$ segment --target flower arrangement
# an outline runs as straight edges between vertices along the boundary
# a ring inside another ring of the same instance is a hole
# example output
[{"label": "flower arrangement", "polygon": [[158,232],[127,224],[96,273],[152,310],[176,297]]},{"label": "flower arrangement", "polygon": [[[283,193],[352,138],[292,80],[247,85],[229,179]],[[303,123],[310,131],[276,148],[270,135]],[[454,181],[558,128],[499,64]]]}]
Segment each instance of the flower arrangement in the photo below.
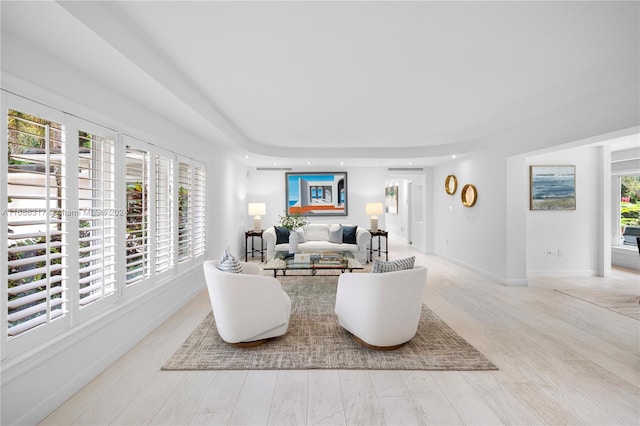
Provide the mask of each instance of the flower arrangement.
[{"label": "flower arrangement", "polygon": [[296,229],[303,227],[309,223],[304,216],[298,213],[288,216],[286,215],[280,215],[279,218],[280,225],[290,230],[290,231]]}]

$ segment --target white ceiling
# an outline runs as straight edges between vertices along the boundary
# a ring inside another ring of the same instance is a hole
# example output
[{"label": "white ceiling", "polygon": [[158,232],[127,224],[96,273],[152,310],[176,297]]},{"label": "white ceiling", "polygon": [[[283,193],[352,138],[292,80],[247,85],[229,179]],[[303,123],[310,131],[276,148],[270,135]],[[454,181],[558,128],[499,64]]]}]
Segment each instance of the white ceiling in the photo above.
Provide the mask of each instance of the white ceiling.
[{"label": "white ceiling", "polygon": [[[259,166],[315,164],[364,164],[388,166],[432,165],[452,155],[473,151],[495,136],[606,91],[614,83],[638,80],[638,8],[636,3],[592,2],[301,2],[129,1],[125,2],[73,2],[41,3],[2,4],[3,25],[52,50],[62,42],[71,48],[59,53],[63,59],[159,114],[188,128],[204,140],[226,144],[244,163]],[[25,32],[18,19],[6,19],[6,15],[41,20],[42,25]],[[100,61],[111,66],[96,67],[93,58]]]}]

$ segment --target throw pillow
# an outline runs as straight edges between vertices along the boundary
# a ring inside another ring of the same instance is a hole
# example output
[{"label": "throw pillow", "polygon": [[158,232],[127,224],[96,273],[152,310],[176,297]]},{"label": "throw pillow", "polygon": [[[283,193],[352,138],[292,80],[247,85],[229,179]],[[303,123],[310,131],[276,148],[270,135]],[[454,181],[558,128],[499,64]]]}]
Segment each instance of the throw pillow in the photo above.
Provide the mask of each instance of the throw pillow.
[{"label": "throw pillow", "polygon": [[329,231],[329,242],[333,243],[342,244],[343,240],[343,229],[340,225],[337,229]]},{"label": "throw pillow", "polygon": [[412,269],[414,268],[415,260],[415,255],[410,257],[391,261],[384,261],[376,259],[373,264],[372,269],[372,273],[382,273],[396,271]]},{"label": "throw pillow", "polygon": [[225,272],[236,273],[243,273],[243,270],[241,262],[231,254],[228,248],[223,251],[223,253],[220,261],[218,265],[218,269]]},{"label": "throw pillow", "polygon": [[348,244],[357,244],[356,234],[357,230],[357,226],[343,226],[343,243]]},{"label": "throw pillow", "polygon": [[289,242],[289,234],[290,230],[285,227],[279,226],[275,226],[274,228],[276,233],[277,239],[276,244],[284,244]]}]

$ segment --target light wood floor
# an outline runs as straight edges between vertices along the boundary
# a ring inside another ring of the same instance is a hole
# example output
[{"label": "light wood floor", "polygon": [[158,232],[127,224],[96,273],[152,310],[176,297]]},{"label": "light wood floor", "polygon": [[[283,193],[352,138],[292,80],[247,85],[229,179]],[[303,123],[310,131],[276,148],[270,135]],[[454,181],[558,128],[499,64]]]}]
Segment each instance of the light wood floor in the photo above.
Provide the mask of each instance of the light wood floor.
[{"label": "light wood floor", "polygon": [[528,287],[506,288],[435,256],[423,255],[390,240],[391,259],[415,253],[418,263],[428,267],[428,291],[424,302],[454,329],[498,366],[499,371],[481,372],[373,371],[350,370],[214,371],[197,372],[159,371],[162,365],[210,310],[206,292],[202,293],[43,421],[43,425],[94,424],[154,424],[177,425],[248,424],[321,424],[325,425],[364,424],[412,425],[417,424],[598,424],[640,424],[640,321],[556,292],[554,288],[589,287],[639,288],[640,276],[637,272],[615,269],[611,278],[533,278]]}]

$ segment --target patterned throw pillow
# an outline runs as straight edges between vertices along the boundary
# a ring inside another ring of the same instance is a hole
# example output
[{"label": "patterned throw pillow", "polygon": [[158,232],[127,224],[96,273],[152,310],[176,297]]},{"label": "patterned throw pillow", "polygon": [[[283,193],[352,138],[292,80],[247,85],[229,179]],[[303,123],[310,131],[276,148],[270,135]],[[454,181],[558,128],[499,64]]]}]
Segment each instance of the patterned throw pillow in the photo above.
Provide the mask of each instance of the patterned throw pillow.
[{"label": "patterned throw pillow", "polygon": [[230,253],[228,248],[224,250],[224,251],[218,265],[218,269],[225,272],[236,273],[243,273],[243,269],[240,261]]},{"label": "patterned throw pillow", "polygon": [[336,229],[332,230],[329,231],[329,242],[333,243],[342,244],[343,240],[343,229],[341,226]]},{"label": "patterned throw pillow", "polygon": [[290,232],[288,228],[280,226],[275,226],[274,228],[276,233],[277,239],[276,244],[285,244],[289,242],[289,232]]},{"label": "patterned throw pillow", "polygon": [[391,261],[384,261],[376,259],[373,264],[372,269],[372,273],[382,273],[396,271],[405,270],[414,268],[415,260],[415,256],[410,257]]},{"label": "patterned throw pillow", "polygon": [[343,243],[348,244],[357,244],[356,234],[357,232],[357,226],[343,226]]}]

